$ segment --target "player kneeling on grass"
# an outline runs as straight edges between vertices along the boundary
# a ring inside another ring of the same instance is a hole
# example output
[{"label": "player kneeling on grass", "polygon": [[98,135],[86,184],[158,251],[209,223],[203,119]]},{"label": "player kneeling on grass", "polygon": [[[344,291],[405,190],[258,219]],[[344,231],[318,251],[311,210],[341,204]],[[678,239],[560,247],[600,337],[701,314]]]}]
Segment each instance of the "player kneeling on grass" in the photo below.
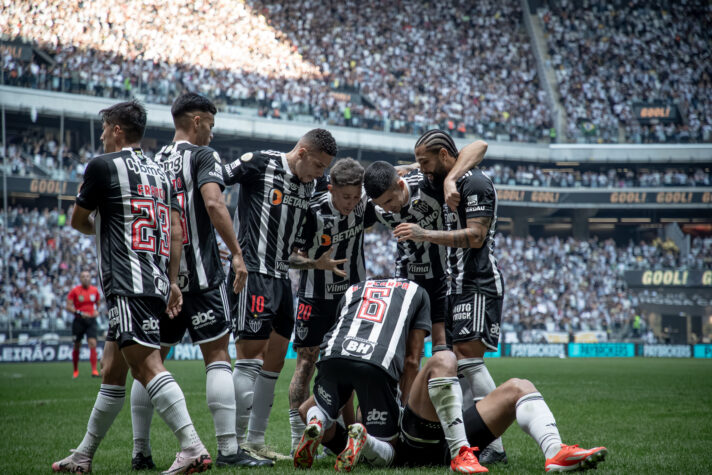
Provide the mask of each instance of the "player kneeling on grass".
[{"label": "player kneeling on grass", "polygon": [[[323,441],[325,446],[334,452],[339,452],[335,467],[336,471],[351,471],[362,457],[370,465],[383,467],[391,465],[396,457],[395,445],[398,441],[398,422],[399,408],[396,384],[400,385],[404,401],[416,375],[424,338],[431,329],[429,296],[422,287],[404,279],[381,279],[362,282],[349,288],[337,308],[339,319],[330,332],[325,335],[312,398],[302,405],[300,412],[309,421],[294,454],[294,465],[298,468],[311,468],[319,444]],[[365,417],[364,423],[351,424],[347,430],[334,422],[340,410],[348,400],[355,390]],[[452,466],[465,473],[471,473],[481,468],[467,444],[462,427],[461,396],[459,422],[461,435],[458,440],[465,440],[464,448],[457,447]],[[460,391],[459,387],[452,386],[450,392]]]}]

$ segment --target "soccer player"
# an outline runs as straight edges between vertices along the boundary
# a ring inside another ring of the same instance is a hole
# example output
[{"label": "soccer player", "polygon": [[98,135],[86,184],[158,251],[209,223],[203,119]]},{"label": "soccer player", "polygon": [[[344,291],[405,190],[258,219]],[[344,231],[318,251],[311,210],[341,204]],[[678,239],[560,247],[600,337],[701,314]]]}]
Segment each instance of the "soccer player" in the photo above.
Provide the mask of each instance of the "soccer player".
[{"label": "soccer player", "polygon": [[[428,242],[448,247],[450,278],[448,286],[449,309],[454,351],[458,359],[458,372],[472,392],[475,401],[484,397],[496,387],[484,363],[483,357],[486,350],[496,351],[499,339],[504,289],[504,281],[493,254],[497,207],[496,191],[489,177],[476,167],[466,173],[455,184],[460,197],[457,208],[448,210],[445,219],[448,230],[427,230],[416,223],[400,223],[393,232],[400,241]],[[457,163],[459,154],[453,140],[446,132],[436,129],[425,132],[417,141],[415,147],[415,157],[422,171],[436,187],[444,183],[445,178]],[[500,439],[496,439],[489,450],[485,449],[480,458],[481,464],[506,462],[506,455]]]},{"label": "soccer player", "polygon": [[79,355],[82,340],[85,334],[90,351],[90,360],[93,377],[100,377],[97,368],[97,353],[96,349],[97,341],[97,327],[96,318],[98,314],[97,306],[100,299],[99,291],[95,286],[91,285],[91,276],[88,270],[83,270],[80,274],[80,284],[72,289],[69,293],[67,298],[66,307],[67,311],[73,313],[75,317],[72,326],[72,332],[74,339],[74,346],[72,354],[73,368],[73,378],[78,378],[79,373],[78,369]]},{"label": "soccer player", "polygon": [[[399,177],[396,167],[386,162],[378,161],[370,165],[366,171],[364,181],[366,192],[376,206],[378,219],[393,230],[401,223],[417,223],[425,229],[435,230],[444,229],[443,212],[443,190],[437,188],[420,171],[413,171],[404,177]],[[447,273],[446,248],[426,241],[422,242],[399,240],[397,244],[397,254],[395,275],[418,283],[428,292],[431,303],[433,329],[432,339],[433,351],[446,349],[447,283]],[[487,149],[482,147],[478,141],[463,148],[460,158],[446,178],[447,183],[453,182],[481,162]]]},{"label": "soccer player", "polygon": [[[217,466],[257,466],[272,465],[271,461],[254,459],[238,446],[235,431],[235,394],[232,379],[231,361],[228,352],[231,324],[224,273],[221,262],[215,231],[220,235],[231,255],[231,264],[235,277],[232,286],[233,292],[241,292],[248,274],[223,196],[222,162],[218,153],[209,147],[217,109],[211,101],[203,96],[190,92],[177,97],[171,110],[175,127],[173,142],[159,150],[154,160],[171,174],[178,202],[182,209],[183,249],[177,282],[183,295],[182,311],[173,319],[163,314],[160,324],[161,355],[164,359],[171,347],[180,342],[187,330],[193,343],[200,346],[206,369],[206,400],[213,418],[218,448]],[[149,440],[150,426],[153,410],[148,394],[141,384],[133,382],[131,396],[132,421],[134,433],[132,464],[134,470],[154,468]]]},{"label": "soccer player", "polygon": [[105,154],[93,158],[87,166],[71,219],[71,226],[86,235],[96,234],[100,277],[109,312],[109,326],[103,356],[102,383],[82,441],[71,455],[53,464],[52,469],[57,472],[90,472],[94,453],[123,406],[125,395],[125,384],[128,371],[147,389],[152,404],[177,437],[181,449],[167,473],[201,472],[211,467],[212,459],[202,443],[191,421],[181,389],[163,365],[160,355],[159,317],[165,311],[174,316],[180,311],[182,299],[177,279],[182,243],[180,211],[168,174],[155,162],[144,155],[139,145],[146,127],[146,112],[142,104],[132,101],[117,104],[101,111]]},{"label": "soccer player", "polygon": [[[310,210],[300,235],[306,237],[303,245],[307,260],[293,255],[289,267],[301,269],[296,320],[294,330],[294,347],[297,353],[296,367],[289,386],[290,420],[293,453],[305,427],[298,410],[300,406],[309,397],[309,383],[312,378],[321,342],[325,333],[332,327],[338,315],[336,309],[342,296],[349,286],[365,280],[366,276],[363,252],[363,237],[365,229],[375,224],[376,218],[373,205],[369,202],[362,188],[364,169],[358,162],[348,157],[337,161],[330,170],[326,192],[315,194],[310,203]],[[329,255],[344,265],[342,272],[329,272],[316,268],[316,260]]]},{"label": "soccer player", "polygon": [[[442,351],[433,355],[415,378],[401,418],[399,441],[395,448],[397,456],[394,465],[412,467],[434,465],[450,465],[454,472],[458,470],[450,463],[466,451],[477,451],[477,447],[486,447],[497,437],[501,436],[512,423],[516,420],[523,431],[535,440],[545,455],[545,471],[565,471],[591,469],[606,457],[607,451],[605,447],[582,449],[575,445],[569,446],[562,443],[555,419],[542,396],[530,381],[516,378],[508,380],[463,413],[462,406],[462,395],[457,376],[457,359],[451,351]],[[361,431],[354,431],[355,439],[349,443],[356,448],[366,445],[368,436]],[[488,472],[486,468],[475,465],[475,472]]]},{"label": "soccer player", "polygon": [[[301,410],[306,412],[307,425],[294,456],[294,467],[310,468],[318,446],[326,434],[328,448],[340,451],[335,466],[337,471],[351,471],[361,457],[371,465],[383,467],[392,464],[395,454],[393,445],[397,441],[399,405],[397,393],[400,388],[402,401],[407,400],[412,383],[416,376],[424,339],[431,330],[429,297],[421,286],[403,279],[366,280],[351,286],[342,299],[338,308],[339,318],[336,324],[323,339],[321,356],[314,385],[314,396],[303,405]],[[350,425],[347,444],[345,431],[335,421],[341,408],[349,398],[352,391],[356,392],[365,422]],[[466,451],[462,457],[456,455],[455,466],[465,465],[472,466],[472,451]]]},{"label": "soccer player", "polygon": [[286,154],[274,151],[262,151],[247,153],[224,166],[223,173],[226,185],[241,183],[237,212],[240,219],[239,240],[249,274],[245,288],[232,303],[232,314],[236,324],[235,330],[237,358],[233,375],[237,410],[236,430],[239,444],[245,440],[248,447],[260,454],[275,458],[279,455],[265,447],[264,436],[273,399],[276,381],[282,368],[294,325],[294,312],[291,285],[288,274],[289,260],[300,228],[304,222],[316,179],[321,177],[337,152],[337,145],[331,134],[323,129],[313,129],[301,137],[293,149]]}]

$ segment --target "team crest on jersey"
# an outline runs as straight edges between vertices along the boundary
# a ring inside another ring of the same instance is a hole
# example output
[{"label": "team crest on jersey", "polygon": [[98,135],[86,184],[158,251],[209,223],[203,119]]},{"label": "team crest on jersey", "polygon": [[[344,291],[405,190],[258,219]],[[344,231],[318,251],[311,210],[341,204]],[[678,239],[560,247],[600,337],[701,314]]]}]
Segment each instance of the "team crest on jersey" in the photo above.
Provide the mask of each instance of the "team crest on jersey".
[{"label": "team crest on jersey", "polygon": [[83,295],[79,295],[78,299],[81,303],[82,302],[84,301],[84,297]]},{"label": "team crest on jersey", "polygon": [[411,207],[417,211],[423,214],[427,214],[430,210],[430,206],[425,202],[423,200],[417,199],[412,202]]},{"label": "team crest on jersey", "polygon": [[95,301],[96,297],[93,293],[90,297],[90,301],[93,302]]},{"label": "team crest on jersey", "polygon": [[255,333],[256,333],[260,330],[262,325],[262,321],[261,320],[257,318],[253,318],[248,321],[248,324],[251,330]]},{"label": "team crest on jersey", "polygon": [[301,326],[296,329],[297,336],[302,340],[304,340],[305,339],[307,335],[309,330],[308,327],[302,326]]},{"label": "team crest on jersey", "polygon": [[240,157],[240,160],[243,162],[249,162],[253,157],[253,153],[251,152],[249,152],[244,154]]}]

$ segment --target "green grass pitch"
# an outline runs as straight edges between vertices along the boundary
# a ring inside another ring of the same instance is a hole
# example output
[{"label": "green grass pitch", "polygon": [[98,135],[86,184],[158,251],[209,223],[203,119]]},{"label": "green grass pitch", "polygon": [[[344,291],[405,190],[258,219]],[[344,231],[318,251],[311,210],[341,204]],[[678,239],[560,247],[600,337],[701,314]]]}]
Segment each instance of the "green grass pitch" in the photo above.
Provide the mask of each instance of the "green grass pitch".
[{"label": "green grass pitch", "polygon": [[[712,362],[700,360],[622,359],[488,359],[488,367],[496,382],[500,383],[511,377],[529,378],[543,394],[555,415],[564,442],[583,446],[606,445],[610,456],[599,466],[598,473],[636,474],[653,473],[712,473]],[[71,380],[71,365],[67,363],[0,365],[0,402],[2,473],[51,473],[51,462],[66,456],[81,440],[100,382],[91,378],[88,363],[81,363],[79,380]],[[205,375],[202,361],[180,362],[169,361],[167,365],[185,392],[189,410],[198,431],[211,454],[217,455],[211,416],[205,402]],[[124,408],[98,450],[92,467],[96,474],[130,473],[131,443],[130,412],[128,394]],[[503,436],[510,464],[491,468],[491,473],[544,473],[544,459],[538,447],[515,423]],[[290,432],[287,411],[287,389],[295,360],[288,360],[279,380],[267,435],[268,443],[286,454],[289,450]],[[169,467],[178,449],[176,440],[159,417],[155,415],[151,434],[154,459],[160,469]],[[358,465],[357,472],[384,473],[446,473],[447,468],[370,470]],[[317,462],[311,472],[333,473],[333,457]],[[294,471],[290,462],[280,462],[274,468],[253,470],[257,472],[287,473]],[[213,468],[213,473],[237,471]]]}]

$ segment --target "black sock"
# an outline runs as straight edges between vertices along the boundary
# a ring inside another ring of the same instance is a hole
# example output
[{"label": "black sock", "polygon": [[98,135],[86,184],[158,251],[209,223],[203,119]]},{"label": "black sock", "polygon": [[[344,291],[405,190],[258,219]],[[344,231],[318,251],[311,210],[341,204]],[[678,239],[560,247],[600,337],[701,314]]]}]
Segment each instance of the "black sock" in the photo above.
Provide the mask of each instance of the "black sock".
[{"label": "black sock", "polygon": [[337,455],[343,451],[346,446],[348,439],[348,433],[345,427],[338,423],[335,423],[336,429],[333,438],[326,442],[323,442],[322,445],[329,449],[333,453]]}]

